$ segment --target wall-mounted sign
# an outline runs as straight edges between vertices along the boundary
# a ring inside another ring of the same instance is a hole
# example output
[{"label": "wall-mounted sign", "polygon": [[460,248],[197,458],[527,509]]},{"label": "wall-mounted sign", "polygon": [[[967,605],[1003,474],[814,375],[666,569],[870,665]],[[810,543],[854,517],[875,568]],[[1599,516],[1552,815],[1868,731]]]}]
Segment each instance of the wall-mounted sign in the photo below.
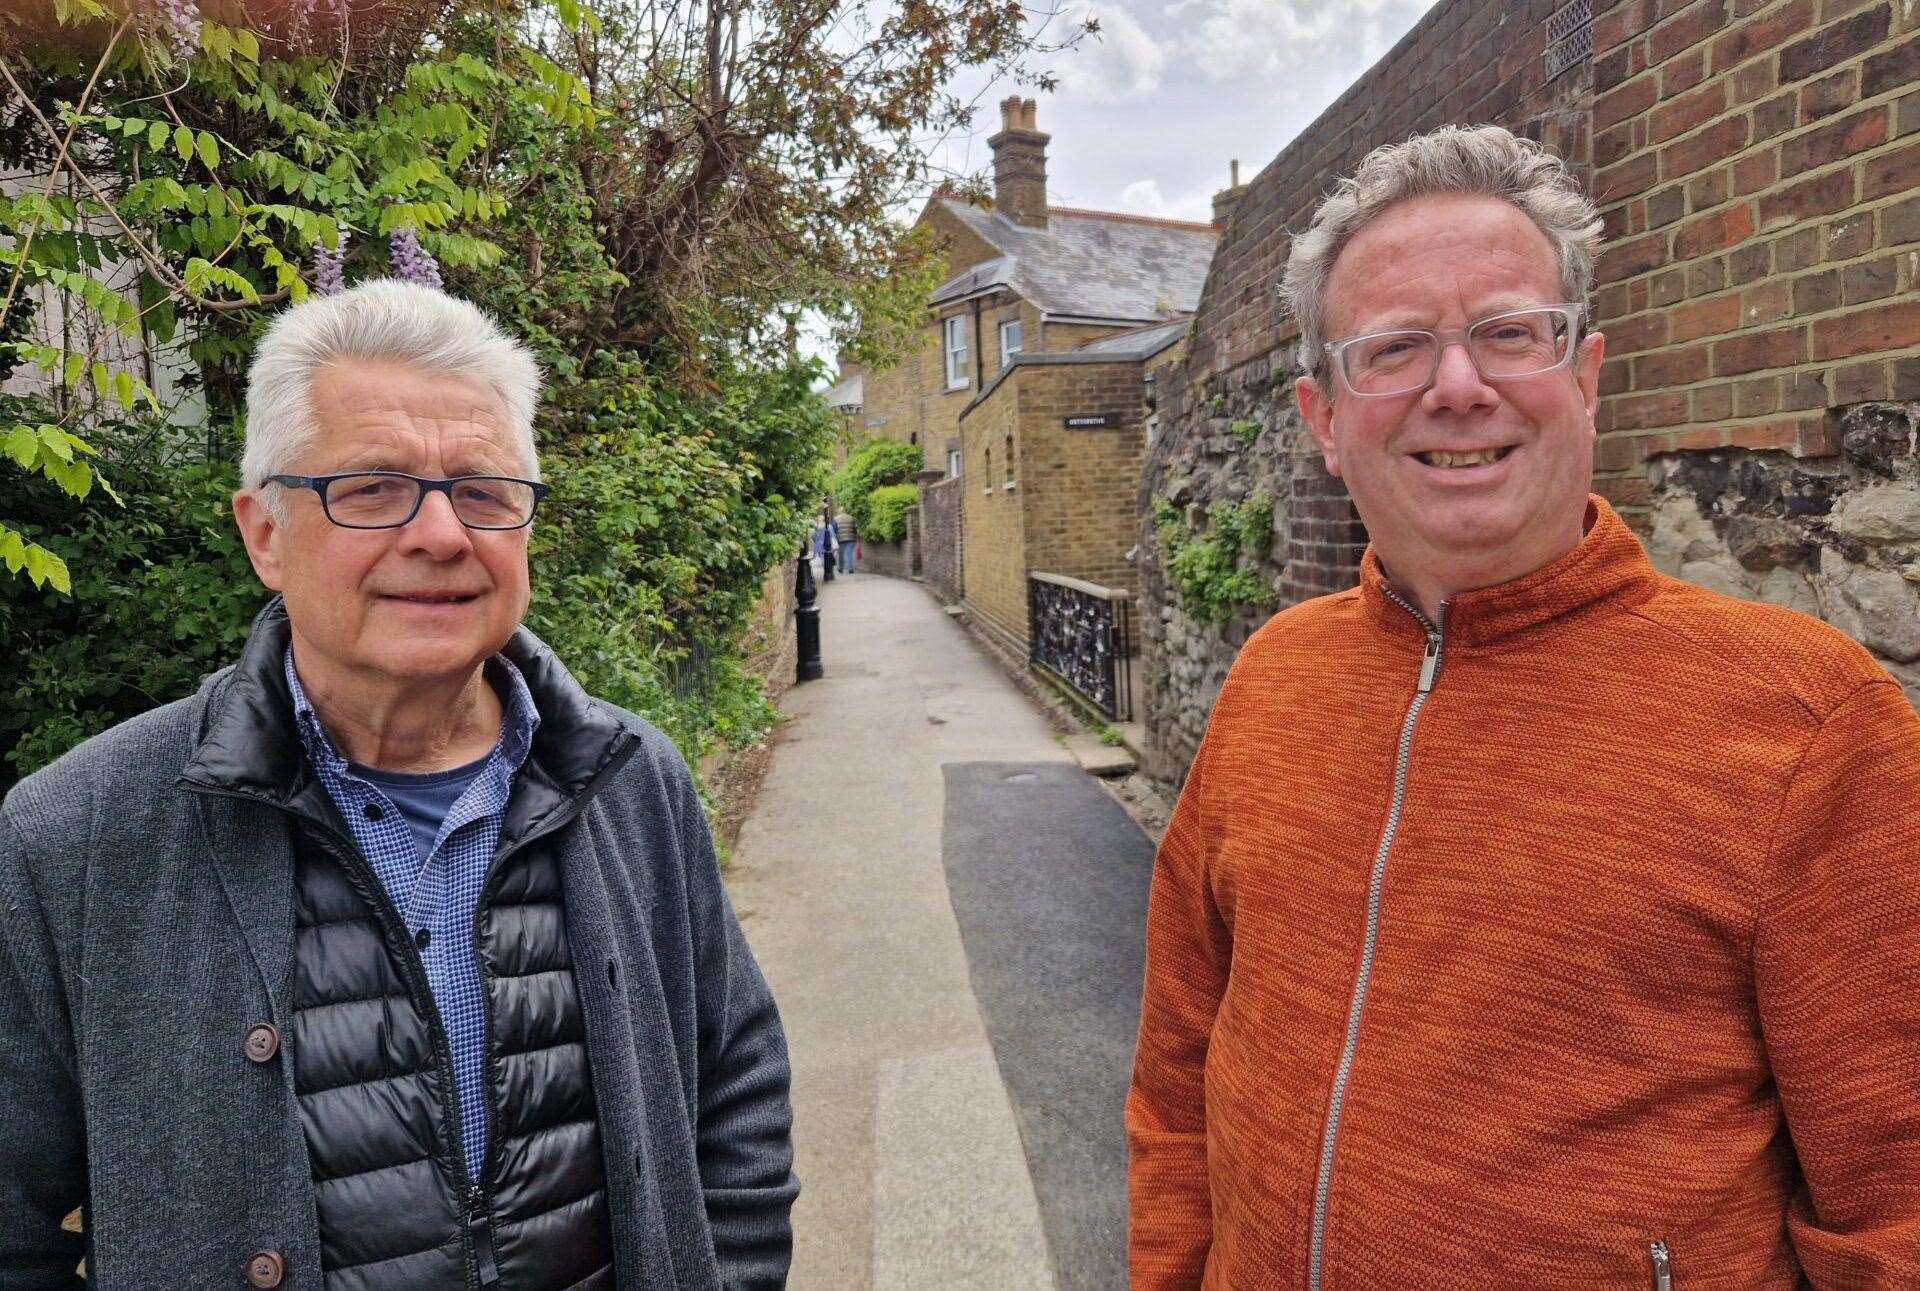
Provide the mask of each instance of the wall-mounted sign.
[{"label": "wall-mounted sign", "polygon": [[1101,413],[1099,414],[1088,414],[1068,415],[1063,418],[1063,426],[1067,429],[1080,429],[1113,428],[1119,424],[1118,413]]}]

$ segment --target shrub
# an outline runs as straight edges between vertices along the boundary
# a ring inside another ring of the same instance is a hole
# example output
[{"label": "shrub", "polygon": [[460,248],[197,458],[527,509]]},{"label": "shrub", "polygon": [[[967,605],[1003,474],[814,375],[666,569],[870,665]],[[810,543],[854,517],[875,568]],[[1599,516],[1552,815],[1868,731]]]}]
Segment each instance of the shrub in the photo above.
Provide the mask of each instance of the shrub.
[{"label": "shrub", "polygon": [[887,485],[871,491],[867,498],[868,523],[860,530],[863,536],[882,542],[900,542],[905,536],[905,511],[919,502],[919,490],[916,484]]},{"label": "shrub", "polygon": [[859,448],[832,478],[830,486],[835,498],[852,517],[861,536],[879,537],[870,532],[873,519],[870,509],[871,495],[882,486],[906,484],[912,481],[922,466],[922,455],[918,446],[890,439],[874,439]]}]

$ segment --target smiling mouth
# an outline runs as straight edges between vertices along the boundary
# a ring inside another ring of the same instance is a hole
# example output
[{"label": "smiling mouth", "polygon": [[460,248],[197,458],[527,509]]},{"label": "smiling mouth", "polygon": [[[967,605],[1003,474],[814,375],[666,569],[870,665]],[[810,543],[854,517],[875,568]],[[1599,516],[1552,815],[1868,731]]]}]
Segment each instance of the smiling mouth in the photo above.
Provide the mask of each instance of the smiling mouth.
[{"label": "smiling mouth", "polygon": [[387,594],[386,599],[418,604],[463,604],[477,599],[477,594],[443,595],[419,595]]},{"label": "smiling mouth", "polygon": [[1473,452],[1432,451],[1413,454],[1418,460],[1429,467],[1446,468],[1460,468],[1487,465],[1501,460],[1511,452],[1514,446],[1509,446]]}]

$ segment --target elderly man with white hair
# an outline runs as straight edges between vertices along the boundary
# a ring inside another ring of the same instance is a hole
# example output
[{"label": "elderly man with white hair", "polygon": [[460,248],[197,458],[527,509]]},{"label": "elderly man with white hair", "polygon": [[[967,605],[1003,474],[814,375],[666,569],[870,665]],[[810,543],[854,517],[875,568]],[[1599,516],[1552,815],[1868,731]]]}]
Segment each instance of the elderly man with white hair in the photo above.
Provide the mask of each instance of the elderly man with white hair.
[{"label": "elderly man with white hair", "polygon": [[1298,409],[1372,539],[1355,588],[1283,610],[1248,641],[1228,676],[1158,855],[1150,905],[1143,1017],[1130,1100],[1131,1266],[1135,1291],[1209,1288],[1829,1291],[1920,1288],[1920,723],[1898,685],[1858,643],[1804,615],[1731,599],[1657,573],[1627,523],[1590,489],[1603,336],[1585,325],[1600,221],[1561,161],[1500,127],[1446,128],[1374,151],[1328,196],[1292,247],[1284,288],[1301,333]]},{"label": "elderly man with white hair", "polygon": [[[261,340],[250,375],[247,441],[235,513],[257,576],[274,592],[237,660],[191,696],[105,732],[13,789],[0,814],[0,1286],[71,1286],[82,1254],[96,1286],[382,1288],[758,1288],[785,1284],[794,1194],[786,1052],[777,1013],[722,888],[701,806],[683,761],[653,726],[582,691],[557,657],[520,625],[529,601],[528,532],[543,494],[530,426],[540,380],[530,355],[476,308],[425,287],[382,281],[289,309]],[[84,1204],[84,1242],[60,1221]]]}]

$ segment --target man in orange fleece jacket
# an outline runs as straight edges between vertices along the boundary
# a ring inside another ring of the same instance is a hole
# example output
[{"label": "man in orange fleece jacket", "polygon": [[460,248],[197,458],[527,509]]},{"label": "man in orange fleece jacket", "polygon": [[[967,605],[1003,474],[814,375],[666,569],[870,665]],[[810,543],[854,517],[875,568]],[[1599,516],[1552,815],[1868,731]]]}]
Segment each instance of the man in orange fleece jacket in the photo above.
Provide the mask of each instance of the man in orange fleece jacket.
[{"label": "man in orange fleece jacket", "polygon": [[1582,328],[1599,223],[1560,162],[1503,129],[1448,129],[1375,152],[1322,206],[1292,250],[1285,287],[1302,332],[1300,410],[1371,534],[1359,588],[1282,611],[1247,643],[1223,688],[1158,857],[1149,912],[1147,987],[1127,1119],[1132,1152],[1130,1256],[1134,1287],[1349,1291],[1652,1288],[1656,1291],[1920,1288],[1920,722],[1900,688],[1860,646],[1814,619],[1717,595],[1657,573],[1619,516],[1589,492],[1602,337]]}]

